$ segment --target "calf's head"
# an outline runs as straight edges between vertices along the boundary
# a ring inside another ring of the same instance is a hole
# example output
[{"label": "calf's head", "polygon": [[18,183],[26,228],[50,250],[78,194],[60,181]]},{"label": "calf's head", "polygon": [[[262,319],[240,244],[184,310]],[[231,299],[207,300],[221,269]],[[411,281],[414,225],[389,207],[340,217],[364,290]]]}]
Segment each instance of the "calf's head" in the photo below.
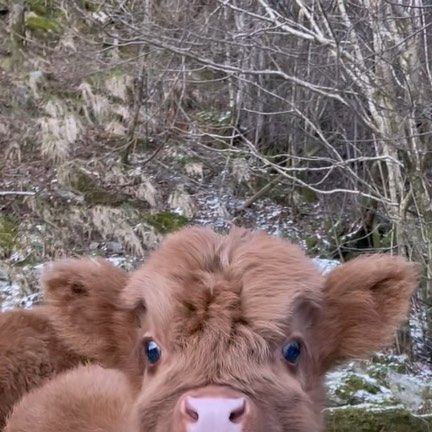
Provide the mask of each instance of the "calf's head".
[{"label": "calf's head", "polygon": [[298,247],[265,234],[236,229],[226,236],[221,236],[208,229],[191,227],[170,236],[140,269],[132,275],[121,297],[128,309],[143,311],[139,320],[138,341],[135,354],[137,363],[141,369],[142,385],[135,407],[136,430],[148,432],[256,432],[261,431],[284,432],[316,432],[322,430],[323,376],[329,368],[348,359],[364,357],[390,341],[396,327],[406,315],[410,296],[417,283],[417,268],[401,258],[382,255],[359,258],[337,268],[326,277],[322,276]]}]

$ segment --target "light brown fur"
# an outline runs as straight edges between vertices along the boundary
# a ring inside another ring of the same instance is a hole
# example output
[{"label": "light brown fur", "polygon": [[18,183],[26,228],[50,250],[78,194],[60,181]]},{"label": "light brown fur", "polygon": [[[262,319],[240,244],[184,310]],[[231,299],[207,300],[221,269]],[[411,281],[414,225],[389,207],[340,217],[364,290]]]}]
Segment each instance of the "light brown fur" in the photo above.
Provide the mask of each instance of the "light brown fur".
[{"label": "light brown fur", "polygon": [[121,310],[118,305],[120,291],[126,286],[128,275],[105,260],[71,259],[57,262],[53,268],[48,267],[42,278],[42,285],[46,301],[44,307],[37,307],[31,310],[18,310],[0,313],[0,430],[6,416],[16,401],[30,390],[41,385],[58,373],[76,366],[82,361],[96,361],[106,366],[124,366],[123,358],[118,348],[124,353],[128,352],[127,342],[132,324],[129,320],[122,329],[123,318],[131,316],[129,311]]},{"label": "light brown fur", "polygon": [[87,358],[97,361],[108,367],[123,367],[135,341],[132,330],[136,323],[136,316],[134,311],[126,310],[120,305],[120,294],[128,282],[128,273],[114,266],[105,259],[67,259],[56,262],[45,270],[41,280],[45,302],[51,309],[51,320],[57,332],[71,349]]},{"label": "light brown fur", "polygon": [[52,326],[46,308],[36,308],[32,311],[20,310],[0,313],[0,430],[4,424],[6,416],[16,401],[24,394],[33,388],[41,385],[57,373],[75,366],[83,359],[66,347],[61,339],[59,339]]},{"label": "light brown fur", "polygon": [[[141,432],[178,432],[185,431],[173,419],[173,411],[179,398],[189,390],[211,385],[227,386],[245,395],[255,411],[243,426],[242,432],[317,432],[323,429],[321,414],[324,399],[323,378],[326,371],[339,362],[368,355],[390,341],[396,328],[406,315],[410,297],[417,284],[417,268],[403,259],[384,255],[359,258],[339,267],[326,277],[322,276],[298,247],[265,234],[235,229],[227,236],[221,236],[205,228],[188,228],[170,236],[140,269],[131,275],[128,285],[122,294],[125,310],[134,311],[142,309],[140,324],[130,328],[137,346],[131,352],[144,375],[131,375],[131,382],[143,386],[133,407],[134,428],[129,430]],[[295,366],[287,364],[282,355],[282,347],[290,340],[301,340],[303,348],[299,363]],[[144,355],[144,343],[150,337],[162,347],[162,358],[156,366],[150,366]],[[33,398],[27,406],[39,403]],[[118,340],[119,349],[125,346]]]},{"label": "light brown fur", "polygon": [[37,388],[28,394],[15,406],[9,422],[4,432],[22,432],[26,431],[39,432],[131,432],[127,423],[130,409],[132,405],[133,399],[126,377],[119,371],[111,369],[104,369],[99,366],[83,366],[74,370],[61,374],[41,388]]}]

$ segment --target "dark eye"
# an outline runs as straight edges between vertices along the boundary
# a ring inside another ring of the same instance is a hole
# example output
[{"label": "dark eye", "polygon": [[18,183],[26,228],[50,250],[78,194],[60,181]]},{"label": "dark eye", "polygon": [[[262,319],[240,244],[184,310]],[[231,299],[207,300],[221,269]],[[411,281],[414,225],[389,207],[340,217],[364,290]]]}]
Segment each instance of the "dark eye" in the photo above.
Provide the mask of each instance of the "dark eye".
[{"label": "dark eye", "polygon": [[283,347],[282,352],[282,353],[284,357],[287,362],[293,365],[297,364],[298,361],[301,353],[301,344],[297,341],[292,341]]},{"label": "dark eye", "polygon": [[149,340],[145,341],[144,348],[145,354],[150,364],[153,365],[157,363],[160,359],[161,355],[161,350],[157,343],[153,340]]}]

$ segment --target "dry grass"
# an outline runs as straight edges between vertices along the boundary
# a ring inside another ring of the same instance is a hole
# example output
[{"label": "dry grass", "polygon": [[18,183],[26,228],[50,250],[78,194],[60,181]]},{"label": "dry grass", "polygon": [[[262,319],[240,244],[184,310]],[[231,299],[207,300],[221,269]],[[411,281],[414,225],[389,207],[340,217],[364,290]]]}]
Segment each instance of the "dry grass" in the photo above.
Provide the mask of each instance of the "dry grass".
[{"label": "dry grass", "polygon": [[191,196],[185,191],[183,187],[179,186],[175,191],[173,191],[170,195],[168,199],[168,203],[173,210],[177,212],[190,219],[194,216],[196,209],[195,205]]},{"label": "dry grass", "polygon": [[39,118],[37,122],[40,128],[41,152],[44,157],[50,160],[58,161],[62,161],[66,160],[70,152],[71,147],[79,138],[83,130],[83,126],[78,116],[74,113],[69,111],[64,103],[59,100],[53,99],[45,105],[44,110],[48,115]]},{"label": "dry grass", "polygon": [[152,246],[160,240],[153,228],[143,223],[138,224],[133,228],[129,221],[127,212],[123,209],[100,206],[95,206],[91,211],[91,217],[93,225],[100,233],[104,239],[114,239],[120,241],[128,252],[135,256],[142,257],[145,253],[144,245]]}]

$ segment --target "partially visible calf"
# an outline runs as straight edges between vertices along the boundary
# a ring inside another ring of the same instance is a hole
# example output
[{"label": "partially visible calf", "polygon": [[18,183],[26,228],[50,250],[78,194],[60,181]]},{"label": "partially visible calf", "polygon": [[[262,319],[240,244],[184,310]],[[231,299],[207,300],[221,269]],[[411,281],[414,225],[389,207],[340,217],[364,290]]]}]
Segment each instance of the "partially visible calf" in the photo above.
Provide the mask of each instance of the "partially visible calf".
[{"label": "partially visible calf", "polygon": [[45,308],[39,307],[32,310],[21,310],[5,312],[0,314],[0,431],[3,426],[6,417],[15,402],[21,398],[23,394],[42,384],[59,372],[66,370],[77,365],[83,358],[69,349],[57,335],[49,319],[49,311]]},{"label": "partially visible calf", "polygon": [[119,294],[126,284],[128,277],[127,273],[104,260],[72,259],[57,262],[54,266],[49,266],[42,276],[42,284],[46,300],[44,305],[28,310],[17,310],[0,313],[0,430],[4,422],[6,416],[12,407],[24,394],[46,382],[58,373],[76,366],[82,362],[99,362],[106,366],[124,366],[119,349],[124,353],[128,352],[131,333],[133,314],[119,307]]},{"label": "partially visible calf", "polygon": [[[129,331],[135,344],[134,348],[118,339],[116,345],[118,350],[128,350],[121,357],[135,357],[135,363],[144,373],[128,375],[134,390],[140,388],[132,412],[133,426],[124,418],[129,432],[319,432],[323,430],[322,412],[324,397],[324,375],[331,367],[348,360],[367,356],[390,342],[398,325],[406,317],[410,297],[418,282],[418,271],[416,266],[399,257],[384,255],[365,256],[341,265],[326,276],[321,275],[312,263],[297,246],[265,234],[235,229],[225,237],[203,228],[188,228],[168,237],[161,246],[140,269],[134,272],[121,295],[125,314],[139,311],[139,321],[131,319]],[[15,425],[28,416],[26,409],[39,406],[38,398],[32,398],[11,418],[7,432],[32,432],[33,428],[14,429]],[[55,411],[69,426],[70,412]],[[85,380],[84,375],[77,374],[76,381]]]},{"label": "partially visible calf", "polygon": [[119,371],[111,369],[104,369],[99,366],[83,366],[74,370],[61,374],[41,388],[37,388],[25,396],[14,408],[4,432],[21,432],[26,431],[43,432],[132,432],[128,425],[130,411],[132,406],[133,398],[127,378]]}]

